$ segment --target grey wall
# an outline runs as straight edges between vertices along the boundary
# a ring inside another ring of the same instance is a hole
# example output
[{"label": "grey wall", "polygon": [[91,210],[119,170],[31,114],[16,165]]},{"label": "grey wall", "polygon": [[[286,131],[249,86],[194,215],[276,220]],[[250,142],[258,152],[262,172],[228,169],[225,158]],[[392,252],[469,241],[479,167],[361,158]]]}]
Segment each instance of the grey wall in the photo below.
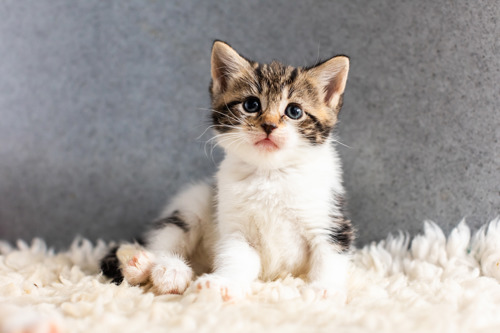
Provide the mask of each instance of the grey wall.
[{"label": "grey wall", "polygon": [[0,238],[12,241],[18,238],[44,237],[52,245],[66,245],[78,234],[95,239],[126,239],[141,232],[144,222],[154,218],[163,203],[187,182],[213,174],[221,153],[208,158],[203,150],[207,135],[197,139],[207,126],[207,118],[210,50],[213,38],[226,40],[248,57],[265,62],[275,58],[298,66],[340,53],[351,55],[352,67],[339,127],[340,140],[351,148],[340,148],[344,163],[352,217],[359,230],[359,243],[384,237],[388,232],[399,230],[420,231],[422,219],[434,219],[447,230],[465,216],[476,227],[500,213],[500,116],[498,99],[500,72],[499,24],[500,6],[497,0],[471,1],[387,1],[240,1],[119,1],[5,0],[0,3]]}]

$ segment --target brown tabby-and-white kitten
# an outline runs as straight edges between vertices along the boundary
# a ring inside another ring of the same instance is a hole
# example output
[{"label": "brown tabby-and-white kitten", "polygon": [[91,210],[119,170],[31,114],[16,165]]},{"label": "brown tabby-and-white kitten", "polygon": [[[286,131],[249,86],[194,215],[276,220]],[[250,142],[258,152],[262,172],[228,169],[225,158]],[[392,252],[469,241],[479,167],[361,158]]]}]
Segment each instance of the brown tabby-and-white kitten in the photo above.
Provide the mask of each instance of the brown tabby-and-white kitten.
[{"label": "brown tabby-and-white kitten", "polygon": [[353,228],[344,213],[344,192],[340,162],[333,144],[332,131],[340,111],[349,68],[349,59],[344,56],[337,56],[311,67],[296,68],[276,62],[261,64],[244,58],[226,43],[217,40],[213,45],[211,61],[211,76],[212,119],[216,142],[225,150],[225,156],[216,175],[215,185],[203,182],[188,187],[175,197],[146,236],[144,246],[124,244],[110,253],[102,262],[103,272],[118,282],[123,278],[133,285],[150,283],[157,294],[183,293],[196,275],[195,289],[216,288],[225,300],[243,297],[249,290],[250,283],[256,279],[271,280],[290,275],[305,278],[321,296],[344,295],[348,261],[347,253],[353,239]]}]

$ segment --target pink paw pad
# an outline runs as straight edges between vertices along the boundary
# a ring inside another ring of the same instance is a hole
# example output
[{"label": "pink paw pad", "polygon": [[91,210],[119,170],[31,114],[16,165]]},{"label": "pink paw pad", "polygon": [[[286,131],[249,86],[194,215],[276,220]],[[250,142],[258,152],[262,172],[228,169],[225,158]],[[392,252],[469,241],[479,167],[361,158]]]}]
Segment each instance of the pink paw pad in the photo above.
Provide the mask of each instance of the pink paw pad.
[{"label": "pink paw pad", "polygon": [[153,264],[153,261],[150,254],[145,251],[140,251],[131,258],[123,268],[123,273],[124,277],[130,284],[134,285],[141,284],[147,281],[149,278]]}]

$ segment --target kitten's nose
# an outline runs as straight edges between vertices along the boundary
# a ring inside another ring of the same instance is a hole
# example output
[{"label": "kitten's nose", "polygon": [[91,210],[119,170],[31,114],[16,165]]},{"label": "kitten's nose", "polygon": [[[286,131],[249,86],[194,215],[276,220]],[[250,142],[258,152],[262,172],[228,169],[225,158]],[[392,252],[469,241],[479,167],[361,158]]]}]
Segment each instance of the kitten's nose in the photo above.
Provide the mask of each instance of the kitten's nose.
[{"label": "kitten's nose", "polygon": [[261,126],[267,135],[270,135],[273,130],[277,128],[277,125],[273,123],[262,123]]}]

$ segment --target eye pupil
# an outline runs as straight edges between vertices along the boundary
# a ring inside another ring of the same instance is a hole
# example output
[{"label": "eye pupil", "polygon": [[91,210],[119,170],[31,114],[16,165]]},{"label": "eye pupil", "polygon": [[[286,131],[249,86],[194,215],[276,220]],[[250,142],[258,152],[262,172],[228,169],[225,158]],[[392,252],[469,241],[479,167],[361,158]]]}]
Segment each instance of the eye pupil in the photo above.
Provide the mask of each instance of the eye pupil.
[{"label": "eye pupil", "polygon": [[255,97],[249,97],[249,98],[245,100],[243,104],[243,109],[244,107],[245,111],[251,113],[258,112],[260,109],[261,108],[259,99]]},{"label": "eye pupil", "polygon": [[286,116],[287,116],[290,118],[295,120],[300,118],[302,116],[303,112],[301,108],[297,105],[292,104],[288,105],[285,111]]}]

